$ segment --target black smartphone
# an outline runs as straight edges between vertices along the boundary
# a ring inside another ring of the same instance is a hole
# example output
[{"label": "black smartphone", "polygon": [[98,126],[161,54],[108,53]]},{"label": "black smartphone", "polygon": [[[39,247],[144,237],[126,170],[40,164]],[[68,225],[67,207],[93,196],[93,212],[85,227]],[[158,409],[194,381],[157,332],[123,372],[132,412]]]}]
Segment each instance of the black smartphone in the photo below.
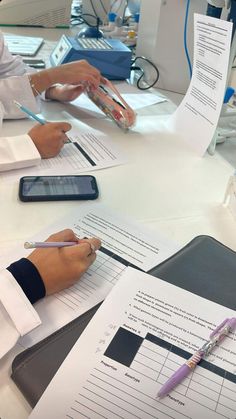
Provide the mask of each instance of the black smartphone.
[{"label": "black smartphone", "polygon": [[61,176],[25,176],[20,179],[19,192],[19,199],[24,202],[43,201],[51,201],[74,200],[87,200],[96,199],[99,193],[97,183],[95,177],[90,175],[65,175]]}]

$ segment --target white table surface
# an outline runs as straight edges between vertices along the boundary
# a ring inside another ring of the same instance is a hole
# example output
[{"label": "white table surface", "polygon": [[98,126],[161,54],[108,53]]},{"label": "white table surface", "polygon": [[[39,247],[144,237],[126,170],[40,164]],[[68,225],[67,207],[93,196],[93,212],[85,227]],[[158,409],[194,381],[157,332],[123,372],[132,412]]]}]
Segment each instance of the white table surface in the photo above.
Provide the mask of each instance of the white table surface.
[{"label": "white table surface", "polygon": [[[44,103],[43,114],[47,120],[70,120],[82,130],[82,123],[96,128],[113,137],[128,157],[128,163],[117,167],[100,170],[93,173],[97,179],[100,191],[99,201],[143,224],[154,231],[160,232],[183,246],[194,237],[202,234],[211,235],[236,251],[236,223],[226,207],[222,206],[223,197],[229,177],[233,172],[233,167],[217,153],[213,156],[206,154],[202,159],[184,146],[177,137],[167,133],[163,122],[175,108],[180,99],[177,94],[165,93],[172,100],[143,109],[138,112],[137,125],[127,134],[123,134],[109,119],[90,117],[83,112],[72,109],[70,105],[64,105],[56,103]],[[58,218],[69,213],[73,208],[79,208],[79,202],[23,203],[17,199],[18,181],[5,182],[0,175],[1,210],[0,225],[0,249],[2,255],[17,244],[21,245],[27,239]],[[10,378],[11,362],[20,349],[17,345],[11,352],[0,361],[0,419],[26,419],[32,410]],[[28,131],[33,124],[29,119],[20,121],[8,121],[4,123],[3,134],[12,135]],[[42,29],[29,29],[28,34],[35,36],[42,36]],[[59,37],[55,30],[46,30],[49,39]],[[29,28],[23,28],[26,35]]]}]

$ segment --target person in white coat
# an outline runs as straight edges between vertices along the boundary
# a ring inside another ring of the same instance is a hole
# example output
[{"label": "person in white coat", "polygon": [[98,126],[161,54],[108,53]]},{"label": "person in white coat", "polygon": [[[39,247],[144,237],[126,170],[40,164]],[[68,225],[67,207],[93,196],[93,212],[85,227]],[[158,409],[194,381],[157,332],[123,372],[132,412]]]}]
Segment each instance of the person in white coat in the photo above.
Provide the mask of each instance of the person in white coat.
[{"label": "person in white coat", "polygon": [[[100,240],[96,238],[81,239],[77,245],[60,248],[43,248],[34,250],[29,256],[11,264],[7,269],[0,269],[0,359],[16,344],[17,340],[41,324],[40,318],[32,305],[39,299],[73,285],[82,275],[94,261],[96,257],[96,250],[98,250],[101,244]],[[72,230],[68,229],[53,235],[48,238],[49,241],[78,241]]]},{"label": "person in white coat", "polygon": [[[10,119],[25,118],[26,116],[22,111],[17,108],[13,101],[16,100],[28,108],[35,113],[38,113],[40,109],[40,97],[44,97],[48,99],[62,101],[72,101],[82,93],[84,89],[84,85],[88,83],[96,88],[99,84],[101,80],[101,75],[99,71],[84,60],[74,62],[36,72],[32,72],[31,68],[25,65],[20,56],[12,56],[5,45],[3,36],[0,32],[0,128],[2,123],[3,119]],[[27,134],[14,137],[0,137],[0,171],[7,170],[35,165],[40,163],[41,158],[51,158],[58,154],[63,146],[67,139],[66,132],[71,128],[70,124],[63,122],[56,122],[43,125],[36,124]]]}]

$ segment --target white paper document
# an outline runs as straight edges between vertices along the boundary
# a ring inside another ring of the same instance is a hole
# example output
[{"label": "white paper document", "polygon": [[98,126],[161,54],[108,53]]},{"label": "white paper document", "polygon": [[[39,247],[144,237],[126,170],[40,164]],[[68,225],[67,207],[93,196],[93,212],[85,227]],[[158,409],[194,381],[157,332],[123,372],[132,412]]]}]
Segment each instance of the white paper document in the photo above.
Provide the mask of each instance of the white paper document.
[{"label": "white paper document", "polygon": [[[43,324],[20,340],[20,344],[24,347],[30,346],[69,322],[104,299],[118,280],[122,272],[130,265],[142,270],[147,271],[173,254],[180,248],[171,243],[160,235],[151,233],[141,226],[108,210],[103,206],[96,204],[88,205],[80,205],[80,209],[72,213],[30,240],[35,241],[45,240],[50,234],[70,227],[78,237],[99,237],[102,242],[102,247],[97,253],[96,261],[76,284],[68,289],[39,301],[35,306]],[[2,267],[8,266],[11,262],[27,255],[29,251],[16,249],[18,250],[11,253],[0,262]]]},{"label": "white paper document", "polygon": [[[128,84],[128,83],[123,82],[121,83],[116,83],[115,86],[124,99],[127,103],[133,110],[137,110],[142,108],[156,104],[161,103],[167,100],[166,98],[160,95],[155,94],[148,92],[149,93],[140,92],[140,90],[134,86]],[[80,108],[90,112],[99,114],[105,116],[103,112],[90,100],[86,94],[82,94],[82,95],[72,102],[72,104]]]},{"label": "white paper document", "polygon": [[236,387],[236,335],[231,333],[210,356],[200,363],[192,373],[168,395],[159,401],[157,393],[165,381],[209,338],[209,334],[226,318],[236,316],[234,311],[198,296],[159,279],[128,267],[119,281],[95,315],[71,351],[30,416],[30,419],[42,419],[50,413],[50,419],[68,418],[73,419],[87,418],[94,419],[131,419],[136,418],[143,419],[164,418],[181,419],[185,418],[200,419],[210,419],[222,418],[236,419],[236,403],[235,399]]},{"label": "white paper document", "polygon": [[194,54],[192,76],[191,82],[188,90],[183,100],[178,108],[170,119],[168,124],[171,129],[180,134],[184,141],[200,155],[204,154],[212,139],[218,122],[223,102],[226,87],[232,28],[232,23],[227,21],[222,20],[202,15],[194,14]]},{"label": "white paper document", "polygon": [[55,175],[76,173],[77,174],[89,171],[89,172],[97,170],[122,164],[126,161],[124,156],[110,137],[103,135],[96,135],[94,131],[77,134],[75,128],[68,133],[71,143],[65,145],[58,156],[50,159],[42,159],[40,165],[23,169],[5,172],[2,176],[6,179],[17,178],[28,175]]}]

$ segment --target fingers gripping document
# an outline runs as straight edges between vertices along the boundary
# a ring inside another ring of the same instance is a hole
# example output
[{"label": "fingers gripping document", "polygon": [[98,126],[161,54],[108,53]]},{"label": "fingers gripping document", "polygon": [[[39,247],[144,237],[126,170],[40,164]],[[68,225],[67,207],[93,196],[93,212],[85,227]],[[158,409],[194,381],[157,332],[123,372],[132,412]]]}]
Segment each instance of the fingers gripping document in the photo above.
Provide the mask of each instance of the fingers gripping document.
[{"label": "fingers gripping document", "polygon": [[[236,415],[235,393],[236,389],[236,334],[230,333],[225,341],[201,363],[196,368],[179,386],[163,399],[159,400],[156,396],[163,383],[192,353],[208,339],[209,335],[224,318],[236,316],[234,311],[170,284],[129,267],[122,276],[79,339],[45,392],[29,419],[42,419],[50,412],[50,419],[75,418],[141,419],[166,418],[180,419],[187,418],[197,419],[202,418],[211,419],[224,418],[235,419]],[[71,384],[65,388],[65,381]]]}]

